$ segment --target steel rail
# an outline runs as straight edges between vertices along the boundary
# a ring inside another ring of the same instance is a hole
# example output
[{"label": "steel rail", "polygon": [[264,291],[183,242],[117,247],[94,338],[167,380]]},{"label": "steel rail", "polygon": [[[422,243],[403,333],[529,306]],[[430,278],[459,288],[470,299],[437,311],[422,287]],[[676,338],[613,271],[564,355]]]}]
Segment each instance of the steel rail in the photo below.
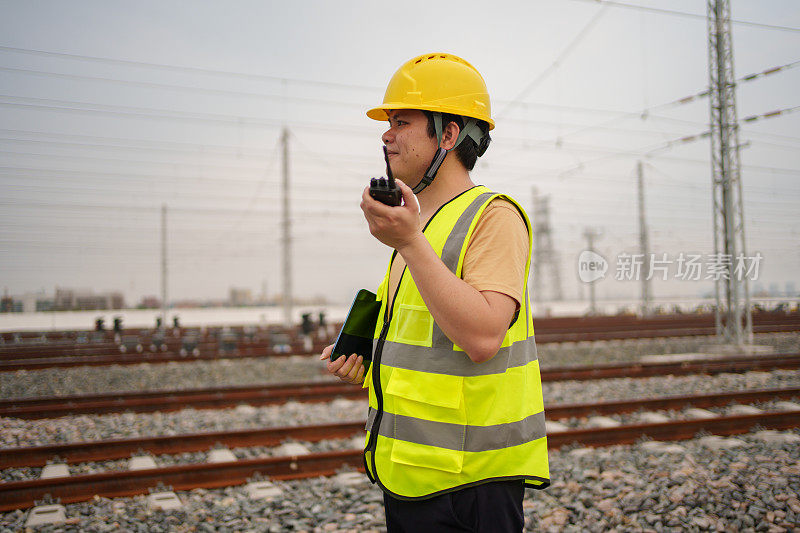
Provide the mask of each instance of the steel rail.
[{"label": "steel rail", "polygon": [[[336,424],[294,426],[235,431],[213,432],[181,435],[68,443],[43,446],[0,449],[0,468],[43,465],[55,456],[68,463],[109,460],[124,458],[141,450],[156,454],[171,454],[206,450],[217,444],[233,447],[262,446],[276,446],[288,438],[313,442],[329,439],[349,437],[363,430],[365,424],[363,420]],[[545,405],[546,417],[552,420],[596,414],[619,414],[645,410],[676,410],[690,405],[697,407],[723,406],[732,403],[746,403],[800,397],[800,388],[776,388],[767,389],[696,395],[674,396],[593,403]]]},{"label": "steel rail", "polygon": [[[303,402],[323,402],[339,397],[357,399],[366,397],[366,391],[359,385],[346,384],[335,381],[272,385],[265,385],[177,390],[28,398],[0,400],[0,417],[12,417],[28,419],[50,418],[75,414],[99,414],[126,411],[145,412],[179,410],[188,407],[200,409],[232,407],[244,403],[255,405],[270,405],[292,400]],[[744,372],[753,370],[788,369],[800,368],[800,353],[755,357],[749,356],[686,362],[615,364],[541,369],[542,382],[570,380],[585,380],[624,377],[637,378],[667,375],[684,375],[700,373]]]},{"label": "steel rail", "polygon": [[[671,328],[615,330],[610,328],[603,331],[583,332],[585,331],[549,333],[536,333],[536,343],[543,344],[573,342],[589,342],[607,340],[612,340],[679,337],[716,336],[716,330],[714,326],[706,326],[704,327],[689,327]],[[800,330],[800,322],[791,324],[759,325],[753,325],[753,333],[772,333],[791,332]]]},{"label": "steel rail", "polygon": [[341,423],[299,426],[287,426],[247,430],[212,432],[166,436],[82,442],[30,447],[0,449],[0,468],[6,468],[24,466],[42,466],[55,456],[68,463],[99,461],[126,458],[141,451],[151,453],[155,455],[202,451],[208,450],[217,445],[232,447],[277,446],[288,439],[316,442],[323,440],[349,437],[364,431],[365,421],[361,420]]},{"label": "steel rail", "polygon": [[621,414],[642,411],[667,410],[675,410],[690,406],[701,408],[719,406],[724,406],[734,403],[745,404],[782,399],[800,398],[800,388],[796,387],[776,388],[705,394],[693,395],[669,396],[664,397],[602,402],[586,404],[563,404],[545,405],[545,411],[548,419],[561,419],[573,417],[583,417],[598,414]]},{"label": "steel rail", "polygon": [[587,365],[557,368],[541,368],[542,381],[586,380],[616,378],[620,377],[637,378],[670,375],[713,374],[730,372],[737,373],[758,370],[791,369],[800,368],[800,354],[794,353],[772,354],[766,356],[738,356],[697,361],[668,362],[658,363],[639,363]]},{"label": "steel rail", "polygon": [[366,391],[359,385],[351,385],[333,381],[314,383],[300,383],[289,386],[283,385],[273,386],[269,385],[208,389],[160,391],[132,393],[119,393],[115,395],[89,395],[6,400],[0,401],[0,417],[13,417],[27,419],[51,418],[75,414],[92,414],[115,413],[127,411],[137,412],[172,411],[189,407],[197,409],[216,409],[236,406],[241,404],[258,405],[274,405],[293,401],[311,403],[331,401],[337,397],[355,399],[366,398]]},{"label": "steel rail", "polygon": [[732,435],[746,433],[756,426],[764,429],[785,430],[800,427],[800,409],[791,411],[770,412],[748,415],[741,415],[700,419],[673,421],[651,424],[638,424],[607,428],[578,429],[548,434],[548,447],[554,449],[567,445],[578,444],[586,446],[597,447],[634,443],[643,438],[671,441],[693,439],[700,431],[716,435]]},{"label": "steel rail", "polygon": [[325,345],[318,342],[310,352],[296,349],[286,353],[276,353],[267,349],[254,349],[238,350],[238,352],[202,351],[199,355],[189,354],[184,355],[174,352],[150,352],[110,353],[103,355],[72,355],[52,357],[38,357],[4,358],[0,359],[0,371],[32,370],[81,366],[133,365],[144,363],[156,364],[160,363],[179,362],[211,361],[223,359],[234,359],[276,357],[288,357],[294,355],[313,355],[321,352]]},{"label": "steel rail", "polygon": [[64,503],[70,503],[89,500],[96,495],[109,498],[132,496],[146,493],[160,483],[171,486],[175,490],[188,490],[196,488],[215,488],[243,484],[256,474],[279,480],[333,475],[338,470],[344,467],[363,469],[362,450],[347,450],[294,457],[278,457],[246,460],[223,463],[205,463],[144,470],[114,472],[16,482],[0,483],[0,511],[7,511],[31,506],[48,494]]},{"label": "steel rail", "polygon": [[[363,461],[361,449],[308,455],[177,466],[155,469],[82,475],[78,476],[0,483],[0,511],[7,511],[31,506],[48,494],[64,503],[89,500],[96,495],[111,498],[141,494],[160,483],[171,486],[176,490],[187,490],[195,488],[211,488],[241,484],[257,473],[273,479],[293,479],[332,474],[342,467],[361,468]],[[781,430],[796,428],[800,423],[800,410],[735,416],[709,419],[634,425],[606,428],[573,430],[555,433],[548,436],[549,449],[575,444],[595,447],[633,443],[644,437],[662,440],[688,440],[702,431],[718,435],[731,435],[745,433],[756,427]]]}]

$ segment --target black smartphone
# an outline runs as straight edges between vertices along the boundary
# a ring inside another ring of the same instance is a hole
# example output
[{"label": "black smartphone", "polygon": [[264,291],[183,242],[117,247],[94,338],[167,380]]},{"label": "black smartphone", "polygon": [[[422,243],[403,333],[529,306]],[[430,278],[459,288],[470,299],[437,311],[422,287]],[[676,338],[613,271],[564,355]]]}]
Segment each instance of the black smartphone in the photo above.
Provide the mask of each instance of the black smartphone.
[{"label": "black smartphone", "polygon": [[388,151],[384,144],[383,149],[386,166],[387,178],[372,178],[370,181],[370,196],[383,203],[390,206],[400,206],[402,198],[402,193],[395,181],[388,160]]},{"label": "black smartphone", "polygon": [[373,339],[381,304],[376,298],[375,293],[361,288],[356,295],[347,317],[335,343],[329,360],[334,361],[341,356],[347,357],[354,353],[363,357],[363,364],[367,370],[372,358]]}]

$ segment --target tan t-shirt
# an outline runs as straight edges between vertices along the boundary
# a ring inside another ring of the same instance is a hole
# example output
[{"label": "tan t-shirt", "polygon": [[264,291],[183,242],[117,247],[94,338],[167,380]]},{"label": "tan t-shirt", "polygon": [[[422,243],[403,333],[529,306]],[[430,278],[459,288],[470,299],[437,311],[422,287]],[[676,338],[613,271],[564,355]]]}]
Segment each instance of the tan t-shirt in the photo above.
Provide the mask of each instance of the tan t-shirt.
[{"label": "tan t-shirt", "polygon": [[[525,282],[525,269],[529,247],[528,233],[524,220],[515,206],[507,200],[495,198],[485,209],[476,225],[467,248],[462,269],[462,279],[479,291],[494,291],[508,295],[516,301],[518,310],[522,301]],[[392,264],[389,279],[389,302],[391,303],[398,286],[402,272],[406,265],[401,255],[397,254]]]}]

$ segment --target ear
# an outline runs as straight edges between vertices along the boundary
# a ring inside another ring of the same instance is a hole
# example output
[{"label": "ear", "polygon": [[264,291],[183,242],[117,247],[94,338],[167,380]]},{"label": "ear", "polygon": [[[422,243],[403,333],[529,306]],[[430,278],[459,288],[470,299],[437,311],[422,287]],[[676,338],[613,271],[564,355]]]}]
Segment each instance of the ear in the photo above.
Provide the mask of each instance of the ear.
[{"label": "ear", "polygon": [[441,147],[447,150],[451,150],[454,146],[457,140],[460,133],[460,128],[456,122],[451,121],[445,126],[443,130],[442,135]]}]

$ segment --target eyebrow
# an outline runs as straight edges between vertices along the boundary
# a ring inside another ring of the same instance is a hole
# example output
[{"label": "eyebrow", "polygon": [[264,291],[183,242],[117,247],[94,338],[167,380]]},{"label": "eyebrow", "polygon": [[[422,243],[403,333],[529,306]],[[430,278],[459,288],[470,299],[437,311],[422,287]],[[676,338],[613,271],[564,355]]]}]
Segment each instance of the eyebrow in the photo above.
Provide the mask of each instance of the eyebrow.
[{"label": "eyebrow", "polygon": [[388,111],[387,112],[387,116],[390,121],[393,120],[402,119],[403,117],[407,115],[408,114],[403,112],[406,110],[390,110]]}]

